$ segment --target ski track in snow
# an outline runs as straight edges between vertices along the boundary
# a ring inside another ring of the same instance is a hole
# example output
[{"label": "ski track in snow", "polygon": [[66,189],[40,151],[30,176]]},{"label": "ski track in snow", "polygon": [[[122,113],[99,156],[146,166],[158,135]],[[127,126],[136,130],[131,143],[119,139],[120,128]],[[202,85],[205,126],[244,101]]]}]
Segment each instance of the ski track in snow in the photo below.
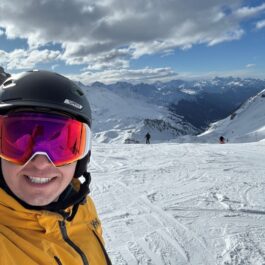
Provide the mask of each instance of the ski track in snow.
[{"label": "ski track in snow", "polygon": [[99,144],[94,146],[92,159],[89,168],[92,175],[91,194],[95,202],[103,227],[103,231],[107,249],[114,265],[152,264],[157,265],[169,264],[174,265],[190,264],[195,265],[232,265],[236,264],[244,265],[248,264],[265,265],[265,169],[264,165],[265,155],[265,143],[243,144],[169,144],[140,145]]}]

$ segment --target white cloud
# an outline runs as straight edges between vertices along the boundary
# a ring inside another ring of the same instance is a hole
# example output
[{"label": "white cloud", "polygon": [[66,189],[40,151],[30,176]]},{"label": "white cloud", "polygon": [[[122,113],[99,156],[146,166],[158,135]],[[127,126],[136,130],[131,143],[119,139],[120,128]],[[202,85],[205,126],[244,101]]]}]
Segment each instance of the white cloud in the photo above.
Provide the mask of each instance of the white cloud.
[{"label": "white cloud", "polygon": [[[136,59],[144,55],[158,53],[162,55],[170,54],[177,48],[187,50],[198,44],[215,45],[222,42],[240,39],[245,32],[239,24],[243,19],[257,15],[265,10],[265,4],[255,7],[242,7],[243,0],[205,0],[201,1],[195,0],[178,1],[166,0],[154,0],[150,1],[134,0],[104,0],[100,1],[90,0],[55,1],[51,0],[26,0],[22,1],[18,0],[1,0],[0,13],[5,15],[0,17],[0,28],[4,29],[7,38],[25,38],[30,46],[29,51],[16,50],[8,55],[7,65],[10,69],[27,68],[32,67],[43,59],[44,62],[50,61],[54,58],[62,60],[68,65],[78,64],[89,70],[123,69],[127,72],[131,59]],[[37,51],[41,47],[50,42],[61,45],[63,51],[61,55],[58,51]],[[257,27],[262,27],[262,24],[257,24]]]},{"label": "white cloud", "polygon": [[237,69],[226,71],[221,71],[201,72],[194,73],[184,72],[179,72],[178,75],[178,79],[182,79],[187,80],[191,79],[194,80],[211,79],[217,77],[229,77],[234,76],[232,77],[249,78],[257,78],[265,80],[265,76],[264,71],[257,71],[254,67],[254,70],[251,66],[250,68]]},{"label": "white cloud", "polygon": [[6,52],[2,50],[0,50],[0,64],[5,65],[5,67],[9,70],[22,69],[26,70],[27,69],[33,69],[39,63],[43,63],[52,62],[55,60],[60,58],[60,52],[58,51],[53,51],[45,49],[46,50],[31,50],[15,49],[14,51],[10,52]]},{"label": "white cloud", "polygon": [[264,28],[265,26],[265,20],[260,20],[262,21],[258,21],[256,24],[256,28],[259,29]]},{"label": "white cloud", "polygon": [[246,68],[251,68],[257,66],[254,64],[248,64],[247,63]]},{"label": "white cloud", "polygon": [[93,69],[97,70],[101,69],[110,68],[125,68],[129,67],[129,61],[130,53],[128,49],[120,48],[122,49],[116,49],[110,50],[106,52],[96,53],[95,54],[91,53],[87,53],[87,49],[90,48],[82,44],[82,48],[80,44],[74,44],[68,45],[68,44],[64,46],[65,50],[64,54],[60,58],[65,61],[69,65],[82,64],[86,64],[88,69],[92,70]]},{"label": "white cloud", "polygon": [[244,33],[244,30],[240,29],[236,29],[232,31],[227,31],[226,34],[224,34],[221,36],[220,37],[218,36],[209,42],[209,46],[212,46],[222,42],[234,40],[237,40],[241,38]]},{"label": "white cloud", "polygon": [[106,70],[98,72],[87,71],[81,74],[75,75],[68,75],[69,78],[80,81],[85,84],[90,84],[96,81],[99,81],[107,84],[110,83],[114,83],[118,81],[125,81],[133,83],[137,83],[142,82],[142,80],[153,82],[157,80],[163,81],[167,81],[178,77],[178,75],[175,71],[170,68],[143,68],[145,69],[132,70],[128,69],[114,70]]},{"label": "white cloud", "polygon": [[95,70],[95,71],[107,69],[124,69],[129,68],[129,62],[125,60],[123,60],[117,59],[117,60],[110,62],[96,62],[88,65],[87,69],[90,70]]},{"label": "white cloud", "polygon": [[54,72],[55,70],[55,69],[59,67],[59,64],[55,64],[51,66],[51,68]]},{"label": "white cloud", "polygon": [[243,7],[239,9],[235,12],[235,15],[240,18],[252,17],[257,15],[265,10],[265,3],[259,6],[253,7]]},{"label": "white cloud", "polygon": [[231,77],[231,76],[243,78],[256,78],[265,79],[265,75],[263,71],[258,71],[252,67],[248,67],[241,69],[236,69],[227,71],[195,72],[175,72],[172,68],[145,68],[136,70],[126,69],[116,70],[118,69],[100,71],[96,72],[92,71],[86,71],[80,74],[68,74],[67,76],[73,80],[79,81],[85,84],[90,84],[97,81],[107,84],[114,83],[120,81],[124,81],[132,83],[152,83],[156,81],[168,81],[176,79],[191,80],[211,79],[217,76],[220,77]]}]

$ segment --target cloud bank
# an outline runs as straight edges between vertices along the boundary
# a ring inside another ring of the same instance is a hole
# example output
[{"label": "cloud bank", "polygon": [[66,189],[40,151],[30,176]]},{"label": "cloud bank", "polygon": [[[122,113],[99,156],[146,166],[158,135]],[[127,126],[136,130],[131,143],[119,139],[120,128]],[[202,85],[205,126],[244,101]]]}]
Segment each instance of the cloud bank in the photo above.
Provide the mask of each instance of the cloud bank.
[{"label": "cloud bank", "polygon": [[[126,71],[130,77],[131,73],[129,68],[131,60],[139,58],[144,55],[157,54],[165,55],[173,52],[175,48],[184,49],[189,49],[196,44],[215,45],[222,42],[240,39],[245,33],[240,23],[246,19],[254,17],[264,12],[265,4],[254,7],[242,6],[244,0],[205,0],[201,1],[195,0],[155,0],[149,1],[137,0],[133,1],[125,0],[74,0],[70,1],[62,0],[55,1],[51,0],[12,0],[1,0],[0,13],[5,15],[0,17],[0,35],[4,34],[9,39],[22,38],[27,40],[28,48],[24,50],[15,50],[8,53],[1,50],[1,61],[6,63],[9,69],[25,69],[34,67],[37,63],[57,60],[69,65],[85,65],[84,73],[95,73],[95,77],[98,71],[111,74]],[[49,43],[59,45],[60,49],[56,50],[42,49]],[[264,21],[259,21],[256,25],[257,30],[264,27]],[[169,71],[165,67],[164,72]]]}]

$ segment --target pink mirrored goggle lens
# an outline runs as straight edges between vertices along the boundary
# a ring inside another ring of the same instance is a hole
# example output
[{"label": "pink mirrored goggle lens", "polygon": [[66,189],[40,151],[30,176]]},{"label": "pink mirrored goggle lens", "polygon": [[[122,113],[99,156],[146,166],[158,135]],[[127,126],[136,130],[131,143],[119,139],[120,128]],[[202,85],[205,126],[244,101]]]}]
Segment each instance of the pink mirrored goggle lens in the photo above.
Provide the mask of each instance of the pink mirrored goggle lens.
[{"label": "pink mirrored goggle lens", "polygon": [[53,163],[55,166],[59,166],[71,163],[84,157],[89,151],[91,147],[91,132],[88,125],[66,116],[59,115],[52,113],[22,112],[15,112],[4,116],[0,116],[0,129],[1,137],[0,156],[5,159],[14,163],[22,165],[26,163],[35,153],[45,153]]}]

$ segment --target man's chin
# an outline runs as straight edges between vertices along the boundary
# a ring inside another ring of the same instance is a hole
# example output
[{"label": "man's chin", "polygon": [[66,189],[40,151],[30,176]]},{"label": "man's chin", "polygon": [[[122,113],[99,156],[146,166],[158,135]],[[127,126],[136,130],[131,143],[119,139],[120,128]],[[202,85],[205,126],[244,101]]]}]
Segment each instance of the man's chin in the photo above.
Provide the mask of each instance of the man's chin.
[{"label": "man's chin", "polygon": [[49,198],[49,199],[45,197],[38,197],[32,198],[33,197],[29,198],[22,198],[22,200],[26,203],[31,206],[46,206],[53,202],[57,201],[58,199],[58,197],[53,199]]}]

